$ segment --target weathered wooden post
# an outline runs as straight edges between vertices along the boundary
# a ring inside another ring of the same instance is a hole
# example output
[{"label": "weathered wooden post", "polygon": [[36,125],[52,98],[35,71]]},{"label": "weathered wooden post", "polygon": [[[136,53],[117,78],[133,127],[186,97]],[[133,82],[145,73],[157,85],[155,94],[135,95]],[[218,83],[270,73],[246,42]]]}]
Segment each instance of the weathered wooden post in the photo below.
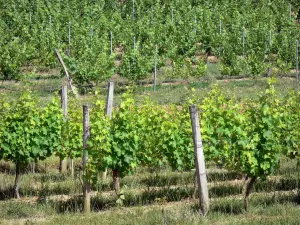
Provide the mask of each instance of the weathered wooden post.
[{"label": "weathered wooden post", "polygon": [[[87,142],[88,139],[90,135],[89,127],[90,129],[89,120],[89,110],[87,105],[83,105],[83,156],[82,160],[83,166],[83,173],[84,177],[86,175],[85,170],[88,159]],[[84,205],[83,212],[86,213],[90,213],[90,184],[85,177],[83,184],[83,199]]]},{"label": "weathered wooden post", "polygon": [[71,78],[67,70],[67,67],[66,67],[62,58],[62,57],[57,49],[55,49],[55,51],[56,55],[64,70],[65,74],[67,78],[68,83],[72,91],[77,98],[78,96],[78,94],[75,87],[72,83],[72,82]]},{"label": "weathered wooden post", "polygon": [[[105,113],[110,119],[112,118],[113,104],[114,88],[114,82],[109,82],[108,87],[108,91],[106,105]],[[102,179],[105,180],[107,176],[107,169],[103,172],[102,177]]]},{"label": "weathered wooden post", "polygon": [[156,91],[157,77],[157,57],[158,53],[157,49],[157,45],[155,45],[155,51],[154,66],[154,81],[153,88],[154,92]]},{"label": "weathered wooden post", "polygon": [[110,53],[112,56],[113,52],[113,36],[111,31],[110,33]]},{"label": "weathered wooden post", "polygon": [[296,41],[296,78],[298,82],[299,80],[299,43],[297,39]]},{"label": "weathered wooden post", "polygon": [[197,109],[195,105],[191,105],[189,109],[190,110],[190,114],[192,126],[193,136],[194,145],[195,161],[196,172],[198,184],[199,197],[200,205],[200,215],[204,217],[207,213],[209,209],[209,200],[208,189],[206,172],[204,155],[202,141],[200,130],[200,126],[198,113]]},{"label": "weathered wooden post", "polygon": [[69,22],[68,25],[68,48],[67,55],[70,56],[71,52],[71,22]]},{"label": "weathered wooden post", "polygon": [[[67,117],[67,87],[65,84],[62,88],[61,93],[61,103],[64,119],[68,118]],[[66,171],[67,167],[67,163],[66,159],[61,159],[60,161],[60,165],[59,167],[60,173],[64,173]]]}]

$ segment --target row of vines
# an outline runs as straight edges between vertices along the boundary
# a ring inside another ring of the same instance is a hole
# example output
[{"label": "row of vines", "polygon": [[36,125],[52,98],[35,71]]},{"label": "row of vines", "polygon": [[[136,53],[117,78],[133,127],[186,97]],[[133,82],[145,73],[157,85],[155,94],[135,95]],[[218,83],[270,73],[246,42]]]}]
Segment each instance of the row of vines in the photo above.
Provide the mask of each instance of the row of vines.
[{"label": "row of vines", "polygon": [[[98,100],[90,110],[90,135],[87,145],[88,159],[84,174],[84,179],[93,184],[97,183],[99,172],[111,169],[115,177],[123,177],[134,173],[139,166],[157,167],[168,166],[175,170],[184,171],[194,168],[194,155],[191,125],[188,106],[192,104],[197,104],[200,111],[201,130],[204,147],[205,159],[209,162],[216,162],[229,170],[233,170],[246,175],[249,180],[249,194],[253,184],[257,178],[264,179],[278,169],[281,156],[298,157],[300,139],[299,135],[300,121],[299,110],[300,94],[292,90],[283,98],[277,97],[272,79],[265,91],[257,100],[247,100],[241,103],[233,96],[228,96],[216,86],[201,103],[197,98],[192,96],[183,106],[170,105],[166,106],[160,106],[148,99],[139,106],[134,103],[134,96],[130,93],[124,93],[120,106],[114,109],[112,120],[104,115],[105,103]],[[63,117],[59,100],[55,99],[46,106],[41,107],[31,93],[24,93],[18,100],[10,101],[1,96],[0,105],[0,158],[16,164],[16,176],[15,195],[19,198],[18,183],[19,169],[30,163],[42,160],[52,155],[57,155],[62,159],[69,157],[73,159],[82,157],[83,141],[82,107],[74,100],[70,101],[70,105],[67,117]]]},{"label": "row of vines", "polygon": [[296,21],[299,8],[298,1],[291,2],[284,0],[265,0],[261,1],[245,0],[242,5],[239,0],[185,1],[180,0],[172,1],[103,1],[85,1],[56,0],[50,1],[38,0],[34,1],[24,0],[1,0],[0,19],[0,76],[5,79],[22,79],[21,68],[30,66],[51,68],[57,65],[54,51],[55,47],[64,52],[64,58],[75,82],[82,85],[93,84],[106,80],[117,74],[130,80],[136,80],[143,79],[154,70],[154,57],[159,68],[170,64],[173,69],[168,76],[172,77],[203,76],[207,69],[207,55],[216,55],[220,61],[220,73],[226,75],[260,75],[266,73],[267,68],[276,68],[281,74],[287,74],[295,65],[295,58],[296,40],[300,38],[299,27]]}]

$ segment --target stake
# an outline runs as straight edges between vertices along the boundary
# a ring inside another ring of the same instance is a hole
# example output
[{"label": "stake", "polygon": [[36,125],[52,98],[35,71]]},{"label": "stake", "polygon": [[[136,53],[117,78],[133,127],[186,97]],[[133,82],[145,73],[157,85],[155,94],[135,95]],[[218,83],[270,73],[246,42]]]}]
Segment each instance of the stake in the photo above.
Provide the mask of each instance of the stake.
[{"label": "stake", "polygon": [[93,33],[93,29],[91,26],[90,31],[90,47],[92,50],[92,45]]},{"label": "stake", "polygon": [[69,56],[71,52],[70,48],[71,50],[70,44],[71,46],[71,22],[69,22],[68,27],[68,54]]},{"label": "stake", "polygon": [[299,43],[297,39],[296,42],[296,77],[298,82],[299,80],[299,55],[298,57],[299,53],[299,47],[298,49],[299,45],[298,47]]},{"label": "stake", "polygon": [[132,0],[132,7],[133,5],[132,13],[132,17],[134,21],[135,18],[135,11],[134,4],[134,0]]},{"label": "stake", "polygon": [[243,56],[244,58],[244,53],[245,39],[245,28],[243,28],[242,37],[242,44],[243,52]]},{"label": "stake", "polygon": [[152,24],[153,20],[153,7],[151,5],[151,17],[150,24]]},{"label": "stake", "polygon": [[49,19],[50,31],[52,28],[52,18],[51,14]]},{"label": "stake", "polygon": [[[270,65],[270,56],[272,41],[272,31],[269,31],[269,40],[268,53],[269,63]],[[269,78],[271,74],[271,70],[270,66],[268,66],[268,76]]]},{"label": "stake", "polygon": [[[113,104],[114,88],[114,82],[109,82],[108,87],[108,91],[106,105],[105,113],[110,119],[112,118]],[[107,169],[105,169],[105,170],[102,174],[102,179],[105,180],[107,176]]]},{"label": "stake", "polygon": [[136,37],[134,35],[133,46],[134,50],[136,47]]},{"label": "stake", "polygon": [[200,125],[199,120],[198,111],[195,105],[193,105],[189,107],[192,126],[193,136],[194,145],[195,161],[196,170],[198,185],[199,196],[200,206],[200,215],[204,217],[207,213],[209,209],[209,200],[208,189],[206,173],[204,155],[202,141],[200,130]]},{"label": "stake", "polygon": [[[89,110],[87,105],[83,105],[83,156],[82,160],[83,168],[83,173],[84,177],[86,175],[85,170],[88,159],[87,142],[88,139],[90,135],[89,126]],[[83,208],[84,213],[90,213],[90,185],[86,178],[84,179],[83,188],[84,208],[84,210]]]},{"label": "stake", "polygon": [[222,32],[222,20],[220,20],[219,23],[219,28],[220,30],[219,31],[221,35]]},{"label": "stake", "polygon": [[155,51],[154,66],[154,88],[153,86],[154,92],[156,91],[156,87],[157,73],[157,44],[155,47]]},{"label": "stake", "polygon": [[67,78],[67,80],[72,91],[77,98],[78,96],[78,94],[76,90],[75,86],[73,86],[72,81],[72,79],[71,79],[69,74],[67,70],[67,68],[64,63],[62,58],[58,50],[56,48],[55,51],[57,57],[59,61],[63,67],[65,74]]},{"label": "stake", "polygon": [[195,25],[194,32],[196,36],[197,30],[197,20],[196,16],[194,16],[194,21]]},{"label": "stake", "polygon": [[[133,46],[134,51],[135,51],[136,45],[136,38],[134,35]],[[135,60],[133,55],[133,60],[132,64],[134,65],[135,64]]]},{"label": "stake", "polygon": [[113,37],[112,32],[110,32],[110,52],[112,56],[113,52],[113,46],[111,45],[113,45],[112,41]]},{"label": "stake", "polygon": [[30,10],[29,19],[31,25],[32,23],[32,12]]},{"label": "stake", "polygon": [[[62,87],[61,94],[61,102],[62,108],[64,119],[68,118],[67,117],[67,87],[66,85]],[[64,173],[66,171],[67,165],[66,159],[61,159],[60,161],[60,165],[59,170],[60,168],[60,173]]]}]

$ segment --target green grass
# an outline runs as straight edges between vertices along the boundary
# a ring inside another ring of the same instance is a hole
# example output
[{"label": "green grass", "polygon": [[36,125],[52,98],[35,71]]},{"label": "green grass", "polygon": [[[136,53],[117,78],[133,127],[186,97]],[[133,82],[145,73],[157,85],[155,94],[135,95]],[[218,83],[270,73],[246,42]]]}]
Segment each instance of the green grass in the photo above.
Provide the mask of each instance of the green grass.
[{"label": "green grass", "polygon": [[[276,224],[297,224],[299,211],[300,196],[297,191],[300,178],[296,166],[296,161],[285,158],[281,159],[281,169],[265,181],[258,180],[251,198],[249,211],[245,212],[243,208],[243,202],[242,198],[243,184],[242,175],[222,169],[217,169],[215,164],[210,164],[208,169],[209,191],[211,200],[210,205],[210,211],[207,217],[203,219],[198,214],[198,199],[193,200],[194,188],[194,171],[178,172],[165,168],[139,168],[134,175],[121,179],[121,185],[125,198],[121,207],[116,202],[117,198],[112,188],[111,173],[105,182],[100,182],[98,186],[94,186],[91,203],[93,212],[87,216],[81,215],[82,205],[81,182],[77,175],[73,181],[67,174],[59,174],[57,168],[58,161],[56,157],[52,157],[46,160],[47,169],[41,169],[33,175],[25,169],[21,177],[20,184],[20,192],[24,197],[20,200],[14,200],[11,195],[4,195],[12,188],[14,179],[14,166],[10,163],[0,163],[4,169],[0,175],[0,192],[2,197],[0,201],[0,224],[139,224]],[[42,168],[46,162],[39,162],[35,167]],[[76,163],[80,162],[79,158]]]},{"label": "green grass", "polygon": [[[212,63],[208,65],[208,72],[204,77],[172,80],[167,76],[168,70],[162,69],[159,73],[158,85],[155,92],[153,92],[153,88],[151,84],[152,80],[152,75],[139,83],[144,84],[149,84],[135,86],[134,90],[136,101],[139,103],[149,96],[151,99],[160,104],[168,104],[170,103],[181,104],[186,101],[191,94],[191,88],[194,88],[196,96],[198,96],[201,101],[217,83],[225,92],[232,94],[241,99],[250,98],[256,98],[265,88],[267,84],[267,78],[251,78],[233,79],[236,77],[221,77],[218,71],[218,65]],[[28,89],[34,92],[43,99],[43,103],[49,101],[54,95],[58,95],[60,89],[63,84],[67,84],[65,78],[61,78],[58,70],[51,70],[53,71],[31,73],[24,79],[18,82],[12,81],[8,81],[0,82],[0,92],[4,93],[11,98],[17,98],[24,90]],[[79,100],[82,102],[93,103],[98,99],[105,100],[107,88],[106,82],[99,85],[99,86],[87,91],[86,96],[81,96]],[[297,84],[293,78],[285,77],[287,78],[278,78],[275,86],[279,94],[283,95],[288,92],[289,89],[299,89]],[[115,96],[114,101],[115,105],[119,104],[121,100],[121,94],[126,91],[129,84],[129,82],[121,78],[115,81]],[[170,81],[174,82],[176,83],[170,83]]]}]

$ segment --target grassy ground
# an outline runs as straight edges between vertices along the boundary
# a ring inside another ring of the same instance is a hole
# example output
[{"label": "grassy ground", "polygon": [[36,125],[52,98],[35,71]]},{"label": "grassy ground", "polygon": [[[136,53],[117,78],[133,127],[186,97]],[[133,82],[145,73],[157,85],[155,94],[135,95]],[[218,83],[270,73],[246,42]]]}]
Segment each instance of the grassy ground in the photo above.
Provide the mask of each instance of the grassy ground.
[{"label": "grassy ground", "polygon": [[[166,104],[171,103],[180,104],[186,100],[191,93],[191,89],[195,88],[195,93],[201,100],[205,97],[214,85],[218,85],[225,91],[236,96],[238,98],[256,98],[260,92],[263,91],[267,84],[267,78],[245,78],[233,79],[233,77],[221,77],[219,76],[216,64],[208,64],[208,72],[206,76],[199,78],[177,79],[172,79],[168,77],[167,73],[163,70],[158,73],[158,85],[155,92],[153,92],[152,81],[151,75],[146,79],[140,82],[140,85],[134,87],[137,102],[142,101],[146,96],[150,96],[155,101],[161,104]],[[59,70],[53,70],[40,73],[32,73],[28,75],[22,81],[6,81],[0,82],[0,93],[4,93],[11,98],[17,98],[24,90],[28,89],[35,92],[46,102],[51,99],[54,95],[58,95],[60,89],[63,84],[67,84],[65,78],[61,78]],[[83,91],[87,94],[80,97],[81,102],[95,102],[96,99],[100,99],[104,100],[106,97],[107,87],[106,83],[103,83],[95,88]],[[298,86],[294,78],[287,77],[283,78],[278,77],[276,87],[281,96],[291,89],[298,89]],[[115,98],[114,100],[117,106],[120,102],[121,94],[126,91],[129,84],[128,81],[119,78],[115,82]]]},{"label": "grassy ground", "polygon": [[198,213],[198,200],[193,198],[194,190],[194,171],[178,172],[172,171],[167,168],[141,168],[132,176],[125,177],[121,181],[121,185],[125,198],[122,205],[116,204],[117,198],[112,188],[112,180],[110,175],[106,181],[93,187],[92,198],[92,206],[93,212],[86,217],[81,214],[82,207],[81,182],[79,174],[80,159],[76,163],[76,175],[73,180],[66,174],[59,174],[57,169],[58,159],[53,157],[44,162],[39,162],[36,167],[36,174],[29,173],[29,168],[23,171],[20,186],[23,198],[19,200],[13,199],[11,190],[14,179],[14,166],[10,163],[0,162],[0,209],[0,224],[299,224],[298,217],[300,210],[299,204],[300,200],[298,189],[300,174],[297,169],[296,160],[282,159],[280,170],[265,181],[259,180],[256,185],[250,203],[250,208],[246,213],[243,209],[243,180],[241,175],[223,169],[219,169],[214,165],[209,165],[208,172],[210,203],[210,212],[206,218],[201,218]]}]

